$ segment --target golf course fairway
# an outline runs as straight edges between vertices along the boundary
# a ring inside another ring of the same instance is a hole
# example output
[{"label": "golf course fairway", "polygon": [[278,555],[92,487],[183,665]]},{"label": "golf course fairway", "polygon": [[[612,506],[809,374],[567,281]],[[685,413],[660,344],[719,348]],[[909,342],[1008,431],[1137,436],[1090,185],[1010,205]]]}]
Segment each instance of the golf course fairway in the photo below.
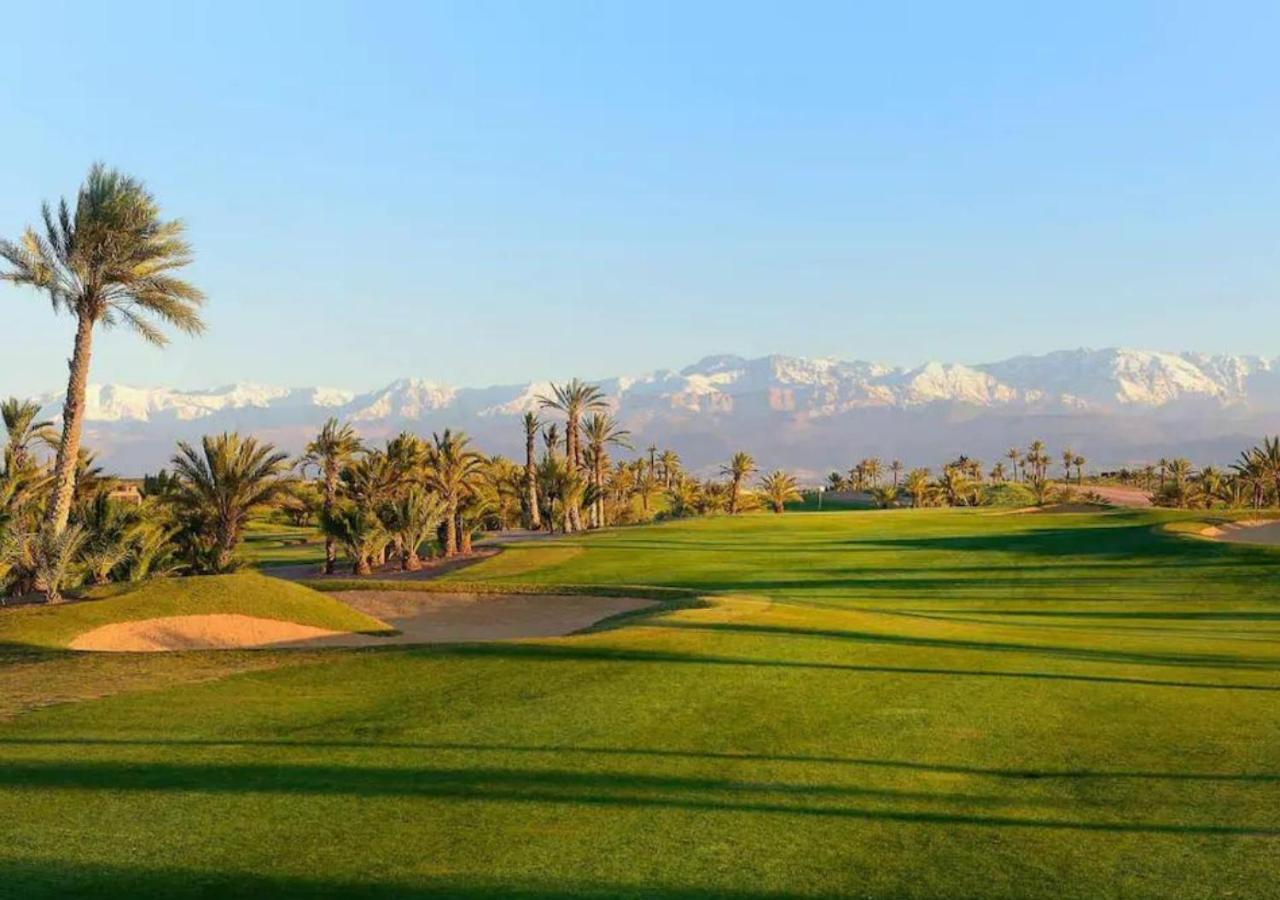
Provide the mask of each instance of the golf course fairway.
[{"label": "golf course fairway", "polygon": [[[1142,510],[1066,515],[901,510],[722,517],[520,544],[442,579],[462,586],[683,587],[690,593],[569,637],[447,646],[89,655],[10,636],[0,653],[0,897],[274,896],[757,897],[1280,897],[1280,550],[1201,539],[1193,514]],[[51,619],[39,634],[62,634]]]}]

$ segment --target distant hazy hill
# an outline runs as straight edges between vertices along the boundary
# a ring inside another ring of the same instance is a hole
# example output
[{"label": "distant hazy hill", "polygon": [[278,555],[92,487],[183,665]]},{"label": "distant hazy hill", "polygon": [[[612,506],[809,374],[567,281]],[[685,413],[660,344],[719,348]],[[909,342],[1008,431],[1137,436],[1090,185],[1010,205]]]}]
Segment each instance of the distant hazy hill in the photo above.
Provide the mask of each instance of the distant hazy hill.
[{"label": "distant hazy hill", "polygon": [[[1200,461],[1226,461],[1264,432],[1280,432],[1280,361],[1252,357],[1105,349],[1064,351],[979,365],[931,362],[909,370],[870,362],[772,356],[749,360],[734,356],[712,356],[686,368],[599,380],[617,414],[639,448],[651,443],[676,449],[691,469],[709,467],[737,449],[751,450],[761,464],[819,473],[873,454],[929,466],[961,451],[991,462],[1010,445],[1022,446],[1038,436],[1055,449],[1069,444],[1094,464],[1111,465],[1178,453]],[[518,417],[536,406],[545,382],[468,389],[408,377],[366,394],[329,387],[286,388],[243,383],[199,392],[96,384],[89,389],[87,441],[113,470],[130,475],[164,465],[177,439],[223,430],[251,431],[295,451],[329,415],[352,420],[367,438],[379,439],[404,429],[427,433],[447,426],[467,431],[486,451],[516,454],[522,450]],[[59,413],[59,396],[41,397],[52,417]]]}]

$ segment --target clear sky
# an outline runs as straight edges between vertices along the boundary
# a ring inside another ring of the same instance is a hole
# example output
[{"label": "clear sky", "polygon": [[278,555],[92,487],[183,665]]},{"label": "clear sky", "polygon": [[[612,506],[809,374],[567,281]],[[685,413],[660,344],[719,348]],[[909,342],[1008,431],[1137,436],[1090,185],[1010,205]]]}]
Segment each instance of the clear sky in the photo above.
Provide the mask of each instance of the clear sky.
[{"label": "clear sky", "polygon": [[[209,295],[207,336],[158,352],[121,333],[100,342],[92,380],[197,387],[239,380],[368,388],[404,375],[475,385],[574,375],[593,377],[687,364],[709,353],[828,355],[912,364],[930,358],[973,362],[1084,345],[1280,354],[1280,6],[1274,3],[870,4],[740,3],[220,3],[23,3],[6,10],[0,40],[0,233],[15,238],[45,199],[73,193],[89,164],[99,159],[145,179],[168,213],[186,219],[199,259],[188,273]],[[37,295],[0,285],[0,395],[62,388],[71,330]]]}]

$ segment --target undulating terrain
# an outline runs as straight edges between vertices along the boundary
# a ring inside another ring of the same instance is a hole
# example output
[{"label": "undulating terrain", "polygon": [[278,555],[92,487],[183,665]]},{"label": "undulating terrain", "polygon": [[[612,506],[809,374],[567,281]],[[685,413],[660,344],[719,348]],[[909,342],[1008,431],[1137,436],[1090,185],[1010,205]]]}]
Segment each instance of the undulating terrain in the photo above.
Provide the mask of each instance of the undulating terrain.
[{"label": "undulating terrain", "polygon": [[[446,578],[514,585],[662,585],[691,591],[656,612],[571,638],[405,649],[101,655],[62,652],[54,619],[81,612],[0,610],[0,715],[0,896],[320,896],[340,889],[352,896],[570,896],[1165,897],[1280,897],[1280,551],[1200,539],[1187,513],[1136,511],[1068,515],[907,510],[714,518],[520,545]],[[269,592],[242,601],[272,607]]]}]

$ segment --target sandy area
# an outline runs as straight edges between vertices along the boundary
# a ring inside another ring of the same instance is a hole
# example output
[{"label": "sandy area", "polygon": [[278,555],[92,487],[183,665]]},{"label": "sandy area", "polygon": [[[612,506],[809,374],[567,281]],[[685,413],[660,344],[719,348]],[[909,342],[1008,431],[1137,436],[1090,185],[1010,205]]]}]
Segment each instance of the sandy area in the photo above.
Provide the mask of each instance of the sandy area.
[{"label": "sandy area", "polygon": [[334,631],[294,623],[235,614],[209,614],[166,617],[118,623],[102,626],[80,635],[71,642],[70,648],[76,650],[118,652],[149,652],[202,649],[228,649],[288,644],[342,634]]},{"label": "sandy area", "polygon": [[1110,504],[1129,507],[1148,507],[1152,505],[1150,493],[1144,489],[1133,487],[1105,485],[1086,485],[1079,489],[1096,494]]},{"label": "sandy area", "polygon": [[1258,520],[1242,520],[1232,523],[1205,528],[1200,533],[1205,536],[1228,542],[1274,545],[1280,545],[1280,521],[1272,519],[1260,519]]},{"label": "sandy area", "polygon": [[378,646],[393,644],[448,643],[563,636],[585,628],[605,618],[655,605],[654,601],[635,598],[597,597],[578,595],[487,595],[421,592],[417,591],[357,591],[337,592],[331,595],[360,611],[386,622],[402,633],[391,637],[351,634],[341,634],[306,641],[307,646]]},{"label": "sandy area", "polygon": [[416,591],[347,591],[331,595],[397,629],[401,634],[384,636],[339,632],[287,622],[234,614],[188,615],[118,623],[96,628],[72,640],[71,649],[89,651],[136,652],[277,647],[361,647],[433,643],[471,642],[568,635],[609,617],[655,605],[653,601],[634,598],[612,598],[575,595],[486,595],[431,593]]}]

